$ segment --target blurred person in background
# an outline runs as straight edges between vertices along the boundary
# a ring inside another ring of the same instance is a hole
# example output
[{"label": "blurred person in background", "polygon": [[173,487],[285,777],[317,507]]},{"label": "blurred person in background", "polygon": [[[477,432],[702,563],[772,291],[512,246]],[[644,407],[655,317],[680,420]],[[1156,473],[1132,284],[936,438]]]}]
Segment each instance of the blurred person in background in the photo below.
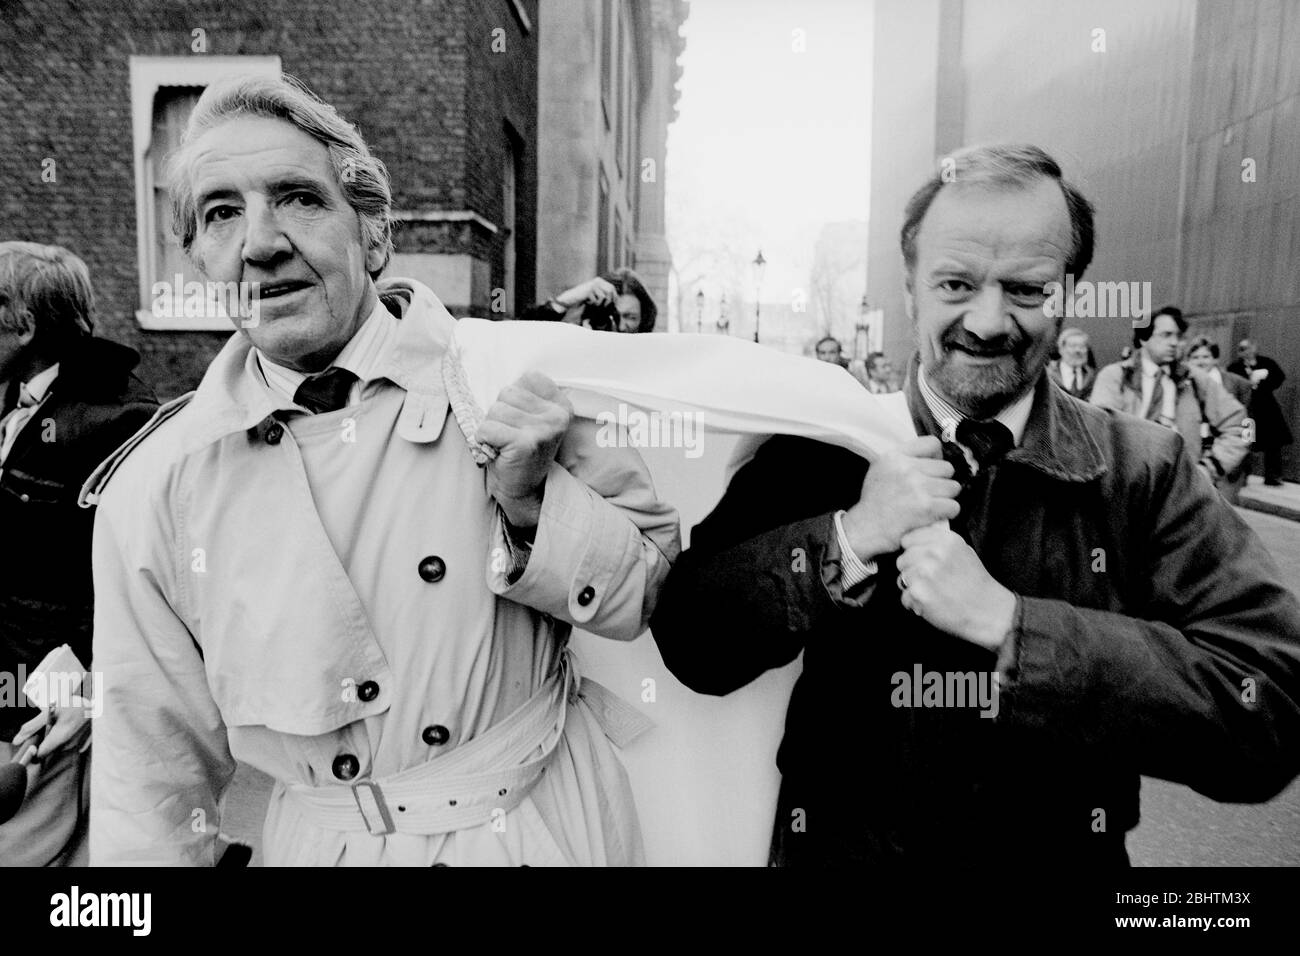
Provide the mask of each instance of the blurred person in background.
[{"label": "blurred person in background", "polygon": [[[1218,345],[1204,336],[1198,336],[1189,343],[1187,355],[1188,364],[1200,370],[1219,384],[1244,407],[1248,407],[1252,390],[1249,381],[1236,374],[1222,370],[1218,364],[1220,353]],[[1220,484],[1220,489],[1231,503],[1236,503],[1241,489],[1245,485],[1246,469],[1244,463],[1231,473]],[[1253,439],[1254,426],[1248,417],[1243,423],[1243,441],[1249,446]],[[1214,440],[1207,422],[1202,422],[1202,439],[1203,447]]]},{"label": "blurred person in background", "polygon": [[1083,401],[1088,401],[1096,378],[1096,368],[1093,362],[1087,334],[1078,328],[1067,328],[1058,336],[1057,347],[1060,358],[1048,364],[1048,373],[1052,380],[1069,394]]},{"label": "blurred person in background", "polygon": [[[1293,437],[1275,397],[1275,392],[1285,380],[1286,375],[1274,360],[1259,355],[1255,343],[1247,337],[1238,344],[1238,358],[1228,366],[1228,371],[1247,379],[1253,388],[1248,412],[1255,425],[1255,449],[1262,452],[1264,460],[1264,485],[1281,486],[1282,447],[1292,442]],[[1246,475],[1251,471],[1249,459],[1246,464]]]},{"label": "blurred person in background", "polygon": [[[1180,358],[1181,339],[1189,327],[1180,310],[1170,305],[1156,311],[1148,324],[1134,329],[1134,355],[1126,360],[1108,365],[1097,374],[1091,397],[1092,404],[1148,419],[1180,433],[1190,455],[1223,493],[1231,484],[1229,477],[1241,464],[1249,448],[1242,435],[1246,409],[1218,383]],[[1209,430],[1209,444],[1202,442],[1202,424]]]},{"label": "blurred person in background", "polygon": [[815,350],[816,358],[820,361],[838,365],[848,369],[848,362],[843,358],[841,342],[833,336],[825,336],[816,343]]},{"label": "blurred person in background", "polygon": [[639,278],[632,270],[624,268],[592,278],[563,292],[547,301],[524,310],[518,318],[522,320],[565,321],[573,309],[582,308],[578,323],[597,330],[630,333],[652,332],[655,328],[657,308],[652,298]]},{"label": "blurred person in background", "polygon": [[888,394],[900,390],[894,383],[894,374],[892,365],[882,352],[872,352],[867,357],[865,362],[866,380],[865,385],[872,394]]},{"label": "blurred person in background", "polygon": [[[91,547],[94,512],[78,506],[77,494],[95,466],[148,421],[157,404],[151,389],[132,373],[140,358],[131,348],[92,335],[93,293],[88,268],[79,257],[59,246],[15,241],[0,243],[0,523],[0,670],[13,676],[36,669],[49,653],[66,644],[83,670],[90,668],[93,606]],[[26,706],[0,706],[0,762],[10,762],[38,744],[37,761],[30,765],[27,795],[16,815],[0,826],[0,866],[85,865],[91,686],[84,686],[80,695],[53,700],[46,711]]]}]

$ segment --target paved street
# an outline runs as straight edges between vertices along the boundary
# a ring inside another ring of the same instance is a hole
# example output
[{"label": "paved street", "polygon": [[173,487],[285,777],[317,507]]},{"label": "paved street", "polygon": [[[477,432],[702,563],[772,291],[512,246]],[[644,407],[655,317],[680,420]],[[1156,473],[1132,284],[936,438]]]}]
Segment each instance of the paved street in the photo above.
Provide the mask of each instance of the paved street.
[{"label": "paved street", "polygon": [[[1219,804],[1198,795],[1185,787],[1144,777],[1142,793],[1142,823],[1129,840],[1130,855],[1136,865],[1300,865],[1300,780],[1269,804],[1252,806]],[[1268,546],[1292,591],[1300,595],[1300,523],[1257,512],[1238,510]]]},{"label": "paved street", "polygon": [[[716,842],[701,846],[699,836],[683,840],[681,822],[696,808],[718,799],[711,784],[697,784],[698,768],[717,776],[716,756],[690,752],[703,725],[733,736],[731,749],[743,749],[742,740],[759,735],[754,722],[765,698],[787,693],[795,665],[767,678],[767,686],[746,688],[724,703],[691,694],[660,675],[659,741],[625,754],[638,796],[651,862],[761,862],[762,834],[771,815],[772,784],[759,765],[771,766],[760,746],[737,759],[717,786],[754,796],[752,807],[733,810],[733,816],[749,817],[741,823],[728,821],[732,831],[720,835],[718,821],[698,828]],[[1300,865],[1300,782],[1264,806],[1219,805],[1175,784],[1144,778],[1142,796],[1142,823],[1128,841],[1135,865]],[[660,495],[679,504],[687,530],[704,515],[709,485],[719,486],[732,444],[711,434],[704,458],[683,475],[680,452],[664,450],[647,453]],[[574,641],[591,674],[634,701],[639,683],[621,686],[615,681],[618,673],[657,674],[660,664],[652,642],[645,638],[627,646],[580,636]],[[225,832],[256,844],[269,788],[268,779],[242,766],[228,801]],[[1245,510],[1239,512],[1257,531],[1275,557],[1289,586],[1300,594],[1300,523]],[[650,801],[645,794],[663,791],[664,767],[683,776],[671,799]],[[762,733],[779,734],[779,726],[769,720]]]}]

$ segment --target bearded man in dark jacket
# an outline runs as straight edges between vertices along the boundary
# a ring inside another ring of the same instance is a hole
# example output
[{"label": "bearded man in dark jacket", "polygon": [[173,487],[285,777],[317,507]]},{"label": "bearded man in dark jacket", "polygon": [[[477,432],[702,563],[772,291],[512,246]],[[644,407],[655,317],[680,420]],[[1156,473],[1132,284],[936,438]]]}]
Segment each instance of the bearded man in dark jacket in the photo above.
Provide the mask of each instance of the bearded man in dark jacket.
[{"label": "bearded man in dark jacket", "polygon": [[778,757],[782,777],[771,856],[774,865],[1107,866],[1128,864],[1124,835],[1138,823],[1140,774],[1181,782],[1218,801],[1265,802],[1289,784],[1300,763],[1300,607],[1257,537],[1221,499],[1178,433],[1128,415],[1092,407],[1053,387],[1043,371],[1061,320],[1048,317],[1046,285],[1082,275],[1093,252],[1093,210],[1051,157],[1031,145],[968,149],[953,156],[955,176],[936,176],[910,200],[902,233],[908,307],[919,347],[904,388],[919,438],[872,461],[803,439],[775,438],[740,470],[669,576],[651,627],[666,664],[689,688],[720,696],[804,654]]},{"label": "bearded man in dark jacket", "polygon": [[[56,690],[53,710],[44,713],[29,707],[20,685],[49,653],[66,643],[82,669],[90,669],[93,604],[91,546],[94,512],[77,506],[78,491],[95,467],[148,421],[158,404],[151,390],[131,372],[140,357],[128,347],[92,335],[93,293],[86,264],[64,248],[27,242],[0,242],[0,672],[0,760],[16,759],[37,745],[25,799],[17,814],[0,826],[0,865],[85,864],[84,790],[94,682],[86,679],[76,698]],[[71,688],[64,679],[56,678],[55,688]]]}]

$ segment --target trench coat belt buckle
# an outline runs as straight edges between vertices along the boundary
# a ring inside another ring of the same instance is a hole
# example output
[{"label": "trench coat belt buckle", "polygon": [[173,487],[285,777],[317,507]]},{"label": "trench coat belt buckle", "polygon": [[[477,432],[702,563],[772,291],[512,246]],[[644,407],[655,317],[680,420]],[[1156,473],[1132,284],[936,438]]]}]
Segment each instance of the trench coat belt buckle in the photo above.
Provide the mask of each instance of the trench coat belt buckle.
[{"label": "trench coat belt buckle", "polygon": [[[396,832],[391,813],[384,799],[383,792],[376,781],[367,780],[353,785],[351,789],[358,809],[369,833],[375,836],[392,834]],[[362,798],[363,793],[367,794],[372,805],[368,814],[366,802]],[[377,827],[374,819],[376,815],[381,826]]]},{"label": "trench coat belt buckle", "polygon": [[606,737],[619,746],[625,746],[653,726],[653,721],[598,683],[579,677],[570,654],[566,653],[555,675],[526,703],[482,734],[443,756],[384,778],[362,780],[348,786],[313,787],[299,784],[287,786],[288,794],[308,820],[323,828],[338,831],[364,831],[376,837],[401,832],[431,835],[478,826],[521,803],[545,771],[563,735],[569,705],[588,707]]},{"label": "trench coat belt buckle", "polygon": [[546,769],[562,737],[577,678],[572,668],[563,665],[531,698],[504,719],[470,741],[437,758],[391,775],[344,785],[311,786],[297,783],[286,786],[287,794],[307,820],[325,829],[348,832],[363,831],[377,836],[401,832],[428,835],[451,832],[487,823],[497,812],[508,812],[526,797]]}]

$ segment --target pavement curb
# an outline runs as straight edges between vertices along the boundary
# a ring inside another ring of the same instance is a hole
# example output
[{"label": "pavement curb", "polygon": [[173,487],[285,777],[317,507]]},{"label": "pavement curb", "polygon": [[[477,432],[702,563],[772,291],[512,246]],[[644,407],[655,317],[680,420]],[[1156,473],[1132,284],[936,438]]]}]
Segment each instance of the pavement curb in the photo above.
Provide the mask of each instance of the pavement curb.
[{"label": "pavement curb", "polygon": [[1238,503],[1240,507],[1300,522],[1300,485],[1288,482],[1279,488],[1268,488],[1256,479],[1240,492]]}]

